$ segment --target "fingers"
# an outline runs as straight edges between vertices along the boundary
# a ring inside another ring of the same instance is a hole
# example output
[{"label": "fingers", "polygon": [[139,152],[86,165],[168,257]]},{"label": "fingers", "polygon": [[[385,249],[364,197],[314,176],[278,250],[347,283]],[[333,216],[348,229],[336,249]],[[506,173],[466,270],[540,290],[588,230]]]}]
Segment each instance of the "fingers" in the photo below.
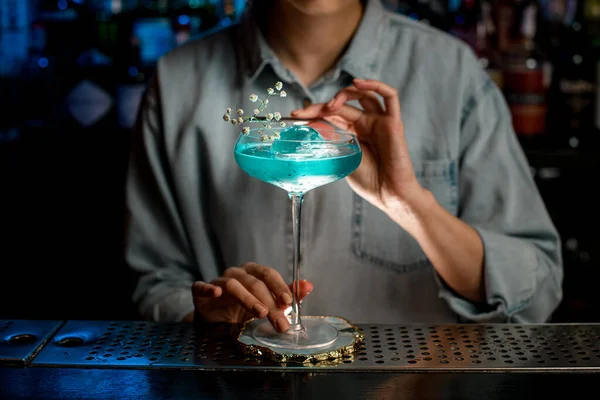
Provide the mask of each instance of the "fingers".
[{"label": "fingers", "polygon": [[375,92],[383,97],[387,113],[392,116],[400,117],[400,103],[398,94],[396,89],[379,81],[371,80],[355,79],[353,82],[356,87],[361,90],[366,90]]},{"label": "fingers", "polygon": [[[237,291],[233,293],[227,292],[239,301],[241,305],[251,312],[252,314],[256,315],[256,310],[252,309],[248,309],[248,304],[252,304],[255,298],[268,310],[266,314],[260,314],[260,318],[268,317],[273,326],[278,330],[285,331],[289,328],[289,323],[278,304],[282,303],[275,300],[274,294],[263,280],[251,274],[247,271],[246,266],[241,267],[229,268],[225,274],[239,282],[244,287],[245,291],[241,293]],[[265,274],[265,279],[274,279],[266,276],[269,274],[258,268],[259,273]],[[286,293],[288,290],[287,285],[284,284]],[[247,297],[250,293],[253,297]]]},{"label": "fingers", "polygon": [[312,104],[302,109],[298,109],[291,112],[291,117],[305,118],[309,119],[312,118],[316,118],[321,116],[327,114],[324,110],[327,108],[327,104],[318,103],[320,104]]},{"label": "fingers", "polygon": [[215,298],[221,297],[222,290],[219,286],[212,284],[199,281],[192,284],[192,293],[194,297]]},{"label": "fingers", "polygon": [[371,113],[384,114],[386,110],[384,109],[379,100],[373,91],[361,90],[355,86],[350,86],[337,93],[332,100],[327,105],[328,109],[334,110],[351,100],[358,100],[365,112]]},{"label": "fingers", "polygon": [[[221,297],[225,300],[229,299],[232,307],[241,307],[251,314],[258,318],[268,318],[277,331],[284,332],[289,329],[289,321],[284,313],[286,306],[292,305],[292,285],[286,284],[280,274],[273,269],[249,262],[241,267],[234,267],[227,269],[223,277],[218,278],[209,283],[203,282],[195,282],[192,286],[192,293],[195,298],[216,299]],[[314,284],[304,280],[299,282],[299,298],[302,299],[312,291]]]},{"label": "fingers", "polygon": [[[349,101],[354,100],[358,100],[365,112],[372,113],[386,114],[394,117],[400,118],[400,103],[396,89],[379,81],[373,80],[369,80],[355,79],[352,86],[348,86],[339,92],[326,104],[312,104],[303,109],[299,109],[292,112],[292,116],[302,118],[315,118],[326,115],[339,115],[353,122],[357,121],[362,116],[363,111],[345,104]],[[385,109],[382,106],[375,94],[379,94],[384,99]]]},{"label": "fingers", "polygon": [[[310,282],[306,280],[301,280],[299,283],[299,301],[301,305],[303,299],[313,290],[313,284]],[[292,309],[292,305],[285,307],[283,313],[288,316]],[[293,291],[293,283],[289,285],[290,290]]]},{"label": "fingers", "polygon": [[265,283],[267,287],[273,295],[276,300],[277,301],[284,305],[288,305],[292,303],[292,295],[290,289],[281,276],[276,270],[254,263],[248,263],[243,265],[243,267],[248,274],[252,275]]},{"label": "fingers", "polygon": [[305,118],[315,118],[336,115],[341,117],[352,123],[358,121],[363,115],[363,111],[355,107],[344,104],[335,109],[331,109],[324,104],[314,104],[302,109],[296,110],[291,113],[292,117]]},{"label": "fingers", "polygon": [[256,263],[245,263],[242,267],[248,274],[256,278],[259,282],[264,283],[265,286],[272,295],[275,301],[271,302],[273,306],[270,309],[268,317],[273,326],[280,332],[285,332],[290,328],[289,321],[285,315],[283,309],[278,305],[287,306],[292,305],[292,292],[279,273],[274,269],[260,265]]},{"label": "fingers", "polygon": [[238,279],[225,277],[215,279],[212,283],[221,287],[226,294],[232,297],[251,314],[259,318],[263,318],[267,316],[269,312],[268,306],[267,306],[253,293],[248,289]]}]

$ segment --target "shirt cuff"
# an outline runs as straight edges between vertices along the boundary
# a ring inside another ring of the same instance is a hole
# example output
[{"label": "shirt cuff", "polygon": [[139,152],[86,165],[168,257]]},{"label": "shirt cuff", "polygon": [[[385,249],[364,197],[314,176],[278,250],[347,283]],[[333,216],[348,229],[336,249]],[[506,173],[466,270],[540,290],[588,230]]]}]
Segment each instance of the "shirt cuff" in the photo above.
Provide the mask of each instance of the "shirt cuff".
[{"label": "shirt cuff", "polygon": [[536,286],[535,279],[537,264],[537,256],[534,248],[520,239],[474,227],[482,239],[484,250],[484,268],[483,273],[486,296],[486,304],[476,304],[465,299],[456,294],[441,278],[436,271],[435,278],[440,287],[439,296],[446,300],[451,309],[466,321],[480,323],[491,323],[510,322],[512,316],[527,307],[531,301]]}]

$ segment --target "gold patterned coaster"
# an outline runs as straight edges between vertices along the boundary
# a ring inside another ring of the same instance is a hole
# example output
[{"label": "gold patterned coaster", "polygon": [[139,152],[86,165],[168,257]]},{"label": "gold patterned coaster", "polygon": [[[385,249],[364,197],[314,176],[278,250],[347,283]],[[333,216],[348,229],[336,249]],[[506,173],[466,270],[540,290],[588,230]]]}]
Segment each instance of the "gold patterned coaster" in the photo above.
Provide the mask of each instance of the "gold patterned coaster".
[{"label": "gold patterned coaster", "polygon": [[238,337],[238,343],[246,355],[261,358],[266,358],[280,363],[311,364],[336,363],[356,352],[359,348],[364,339],[364,333],[358,328],[345,319],[339,317],[327,316],[323,317],[317,316],[303,316],[302,320],[317,319],[323,319],[337,329],[339,334],[333,343],[325,347],[313,349],[301,349],[292,351],[285,349],[268,347],[260,343],[253,337],[252,333],[254,329],[262,320],[256,319],[251,319],[244,324]]}]

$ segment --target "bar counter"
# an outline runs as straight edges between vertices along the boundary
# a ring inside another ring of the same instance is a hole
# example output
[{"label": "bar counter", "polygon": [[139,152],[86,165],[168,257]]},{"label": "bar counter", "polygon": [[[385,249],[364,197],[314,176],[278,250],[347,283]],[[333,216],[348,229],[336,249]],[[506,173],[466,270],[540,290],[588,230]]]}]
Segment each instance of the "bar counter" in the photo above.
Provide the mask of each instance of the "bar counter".
[{"label": "bar counter", "polygon": [[332,398],[365,399],[524,399],[562,396],[559,391],[572,396],[582,392],[595,393],[600,377],[600,324],[480,325],[358,325],[366,338],[357,353],[338,360],[307,364],[284,364],[244,354],[236,341],[240,326],[225,324],[200,325],[184,324],[165,324],[141,321],[48,321],[0,320],[0,398],[13,399],[110,399],[210,399],[214,398],[307,399]]}]

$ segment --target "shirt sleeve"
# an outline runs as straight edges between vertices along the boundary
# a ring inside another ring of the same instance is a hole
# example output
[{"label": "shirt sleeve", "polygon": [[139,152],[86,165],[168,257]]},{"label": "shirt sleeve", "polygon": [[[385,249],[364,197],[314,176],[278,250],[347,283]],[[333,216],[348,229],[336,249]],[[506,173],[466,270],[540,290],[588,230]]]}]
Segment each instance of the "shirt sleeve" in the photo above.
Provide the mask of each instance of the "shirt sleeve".
[{"label": "shirt sleeve", "polygon": [[180,321],[188,314],[194,310],[191,288],[192,283],[200,277],[198,268],[193,268],[194,264],[175,193],[173,189],[173,181],[165,154],[162,106],[159,80],[158,75],[152,79],[142,100],[131,142],[130,158],[126,184],[126,206],[125,261],[135,274],[136,282],[133,298],[142,317],[148,319],[158,321]]},{"label": "shirt sleeve", "polygon": [[562,281],[563,277],[561,244],[559,235],[551,220],[531,173],[529,165],[513,129],[510,111],[500,90],[486,74],[480,90],[467,101],[463,113],[461,140],[459,187],[459,218],[472,226],[480,235],[484,248],[484,280],[487,299],[485,304],[474,304],[457,295],[436,275],[440,288],[440,295],[462,319],[472,322],[503,322],[534,323],[547,322],[562,299]]}]

